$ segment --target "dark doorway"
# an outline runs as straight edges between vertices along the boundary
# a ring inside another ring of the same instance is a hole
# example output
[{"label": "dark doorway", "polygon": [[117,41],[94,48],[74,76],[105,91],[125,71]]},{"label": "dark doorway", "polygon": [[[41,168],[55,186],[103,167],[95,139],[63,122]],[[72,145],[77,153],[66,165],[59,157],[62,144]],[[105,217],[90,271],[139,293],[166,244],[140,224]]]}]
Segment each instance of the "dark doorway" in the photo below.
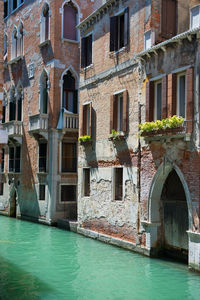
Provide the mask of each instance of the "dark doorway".
[{"label": "dark doorway", "polygon": [[183,186],[175,170],[172,170],[168,176],[163,187],[161,198],[162,210],[162,228],[163,232],[162,237],[162,243],[163,253],[168,256],[178,258],[182,260],[188,260],[188,240],[187,231],[189,226],[188,215],[188,210],[186,198]]},{"label": "dark doorway", "polygon": [[15,191],[10,204],[10,217],[16,218],[16,191]]}]

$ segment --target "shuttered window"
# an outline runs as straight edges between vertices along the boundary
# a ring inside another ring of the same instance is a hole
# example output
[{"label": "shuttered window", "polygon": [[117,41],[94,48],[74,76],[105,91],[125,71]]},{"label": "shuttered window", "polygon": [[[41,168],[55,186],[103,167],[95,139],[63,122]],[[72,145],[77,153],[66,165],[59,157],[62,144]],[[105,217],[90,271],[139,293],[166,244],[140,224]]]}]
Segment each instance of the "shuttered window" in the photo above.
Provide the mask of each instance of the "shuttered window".
[{"label": "shuttered window", "polygon": [[154,120],[161,120],[162,118],[162,82],[160,81],[155,83],[155,94],[154,111]]},{"label": "shuttered window", "polygon": [[76,8],[72,5],[70,4],[66,4],[64,7],[64,11],[63,28],[63,38],[71,40],[76,40],[76,34],[77,16],[77,12]]},{"label": "shuttered window", "polygon": [[182,117],[185,118],[186,114],[186,78],[185,74],[181,74],[179,75],[178,76],[177,93],[177,115]]},{"label": "shuttered window", "polygon": [[85,105],[82,106],[82,111],[81,128],[81,134],[82,136],[86,135],[92,137],[92,103]]},{"label": "shuttered window", "polygon": [[176,22],[177,18],[176,17],[176,13],[177,5],[176,0],[162,0],[162,9],[161,22],[162,20],[161,26],[162,36],[163,38],[168,39],[176,35],[176,29],[177,25]]},{"label": "shuttered window", "polygon": [[39,172],[46,172],[47,158],[47,143],[40,143],[39,146]]},{"label": "shuttered window", "polygon": [[90,34],[90,35],[81,39],[81,67],[84,68],[92,64],[92,34]]},{"label": "shuttered window", "polygon": [[110,20],[110,51],[117,51],[127,45],[129,41],[129,10],[127,7],[122,14],[115,16],[111,17]]},{"label": "shuttered window", "polygon": [[21,152],[21,147],[19,146],[15,147],[9,147],[9,172],[14,172],[19,173],[20,171]]},{"label": "shuttered window", "polygon": [[84,184],[83,191],[84,189],[83,193],[83,196],[87,197],[90,196],[90,169],[88,168],[84,168],[83,171],[83,176]]},{"label": "shuttered window", "polygon": [[76,143],[67,143],[63,142],[62,145],[62,172],[77,172],[77,148]]},{"label": "shuttered window", "polygon": [[124,92],[116,95],[112,95],[110,99],[110,133],[111,133],[113,129],[119,132],[123,132],[126,133],[127,131],[127,125],[128,105],[128,92],[126,89]]},{"label": "shuttered window", "polygon": [[114,171],[114,200],[122,200],[123,198],[123,168],[115,168]]}]

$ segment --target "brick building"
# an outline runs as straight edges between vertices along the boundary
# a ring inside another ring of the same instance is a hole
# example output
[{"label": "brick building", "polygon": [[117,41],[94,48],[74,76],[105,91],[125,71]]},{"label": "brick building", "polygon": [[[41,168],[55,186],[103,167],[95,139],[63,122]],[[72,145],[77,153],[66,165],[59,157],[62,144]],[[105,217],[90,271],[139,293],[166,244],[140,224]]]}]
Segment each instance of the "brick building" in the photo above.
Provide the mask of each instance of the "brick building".
[{"label": "brick building", "polygon": [[78,126],[78,96],[79,74],[79,45],[80,35],[75,26],[100,5],[102,1],[79,0],[75,1],[65,0],[6,0],[4,4],[4,32],[4,64],[4,74],[3,97],[3,127],[7,130],[9,139],[7,147],[3,147],[1,168],[3,191],[0,196],[1,208],[5,214],[52,224],[60,218],[76,219],[77,211],[76,197],[77,189],[77,148]]},{"label": "brick building", "polygon": [[[200,47],[199,33],[200,21],[200,2],[187,0],[158,0],[134,1],[108,0],[78,26],[81,32],[80,117],[80,133],[82,137],[79,149],[78,178],[78,231],[86,235],[111,243],[120,245],[151,256],[158,255],[163,253],[189,260],[189,267],[200,270],[200,227],[199,223],[200,209],[200,188],[199,151],[200,147],[199,124],[199,69]],[[156,130],[142,133],[140,138],[138,125],[143,122],[161,120],[172,117],[175,115],[185,118],[184,124],[175,128]]]}]

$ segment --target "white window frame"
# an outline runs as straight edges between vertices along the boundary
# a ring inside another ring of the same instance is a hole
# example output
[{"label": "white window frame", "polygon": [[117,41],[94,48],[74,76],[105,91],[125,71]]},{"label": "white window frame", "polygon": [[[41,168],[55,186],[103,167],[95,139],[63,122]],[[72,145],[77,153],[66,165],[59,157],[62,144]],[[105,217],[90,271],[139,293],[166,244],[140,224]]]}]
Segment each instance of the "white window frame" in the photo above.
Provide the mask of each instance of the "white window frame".
[{"label": "white window frame", "polygon": [[17,38],[18,40],[17,35],[17,29],[15,25],[14,27],[11,34],[11,60],[15,59],[17,56]]},{"label": "white window frame", "polygon": [[[200,27],[200,5],[199,5],[192,7],[190,10],[190,29],[192,29]],[[196,8],[199,12],[198,14],[199,16],[199,23],[197,27],[192,27],[192,15],[194,10],[195,12]]]},{"label": "white window frame", "polygon": [[[50,40],[51,33],[50,31],[51,11],[49,3],[45,2],[42,8],[40,18],[40,44],[42,44]],[[48,34],[48,38],[46,41],[45,36],[46,28],[45,19],[46,19],[43,12],[44,12],[44,10],[46,6],[48,6],[49,12],[49,25]]]},{"label": "white window frame", "polygon": [[154,85],[154,121],[158,120],[157,117],[157,112],[158,114],[157,107],[157,85],[160,84],[161,84],[161,120],[162,118],[162,80],[159,80],[155,82]]},{"label": "white window frame", "polygon": [[74,43],[79,43],[80,41],[80,31],[77,27],[76,32],[76,40],[66,39],[63,37],[64,31],[64,6],[68,4],[71,1],[73,3],[77,10],[77,21],[76,19],[77,26],[80,22],[81,17],[82,19],[82,14],[80,12],[80,8],[76,1],[72,0],[65,0],[65,2],[64,0],[60,9],[61,19],[61,38],[62,40]]},{"label": "white window frame", "polygon": [[185,119],[186,117],[186,112],[187,102],[186,104],[187,100],[187,94],[186,96],[187,91],[187,87],[186,72],[180,72],[182,73],[178,73],[177,76],[177,105],[176,110],[177,116],[180,116],[180,98],[179,100],[180,94],[180,78],[181,76],[185,76]]},{"label": "white window frame", "polygon": [[47,105],[47,114],[44,115],[48,115],[49,113],[49,93],[50,87],[49,74],[45,68],[44,68],[41,74],[39,84],[39,99],[38,103],[39,105],[38,110],[40,114],[45,114],[43,113],[42,112],[43,99],[43,95],[44,81],[43,83],[44,76],[46,73],[47,79],[47,90],[48,94]]},{"label": "white window frame", "polygon": [[[121,93],[117,95],[117,107],[118,105],[117,114],[117,131],[121,133],[123,132],[123,101],[124,101],[123,97],[123,93]],[[120,117],[121,113],[120,104],[122,98],[122,120]],[[120,131],[119,124],[122,123],[122,127]]]},{"label": "white window frame", "polygon": [[[125,191],[125,187],[124,172],[124,166],[120,165],[121,166],[113,166],[112,169],[112,201],[117,202],[115,201],[119,202],[117,201],[121,202],[124,201]],[[115,181],[116,177],[115,179],[116,175],[115,170],[119,168],[122,169],[122,178],[123,176],[122,185],[122,197],[121,201],[120,199],[114,199],[116,198],[115,195]]]},{"label": "white window frame", "polygon": [[[144,35],[144,49],[145,51],[151,48],[153,43],[152,38],[153,40],[153,35],[152,30],[149,30],[145,32]],[[146,44],[147,39],[146,39],[149,34],[150,34],[150,48],[149,46],[147,49]]]},{"label": "white window frame", "polygon": [[[77,184],[71,183],[60,183],[59,186],[59,204],[66,204],[64,205],[68,204],[72,204],[77,203],[78,190],[77,189]],[[75,186],[76,188],[76,200],[74,201],[61,201],[61,188],[63,185],[68,186]]]}]

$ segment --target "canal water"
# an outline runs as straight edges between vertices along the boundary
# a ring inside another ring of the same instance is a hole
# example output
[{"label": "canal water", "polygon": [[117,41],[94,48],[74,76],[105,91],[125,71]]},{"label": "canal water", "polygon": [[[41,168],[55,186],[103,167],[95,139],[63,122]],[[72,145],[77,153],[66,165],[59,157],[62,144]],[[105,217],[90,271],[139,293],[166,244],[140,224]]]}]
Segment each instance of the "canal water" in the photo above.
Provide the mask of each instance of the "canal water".
[{"label": "canal water", "polygon": [[196,274],[189,272],[186,265],[180,264],[173,262],[147,258],[137,254],[95,241],[73,233],[46,226],[0,216],[0,300],[46,299],[49,300],[54,299],[58,300],[62,299],[67,300],[103,300],[107,299],[114,300],[181,300],[189,299],[200,300],[200,276]]}]

